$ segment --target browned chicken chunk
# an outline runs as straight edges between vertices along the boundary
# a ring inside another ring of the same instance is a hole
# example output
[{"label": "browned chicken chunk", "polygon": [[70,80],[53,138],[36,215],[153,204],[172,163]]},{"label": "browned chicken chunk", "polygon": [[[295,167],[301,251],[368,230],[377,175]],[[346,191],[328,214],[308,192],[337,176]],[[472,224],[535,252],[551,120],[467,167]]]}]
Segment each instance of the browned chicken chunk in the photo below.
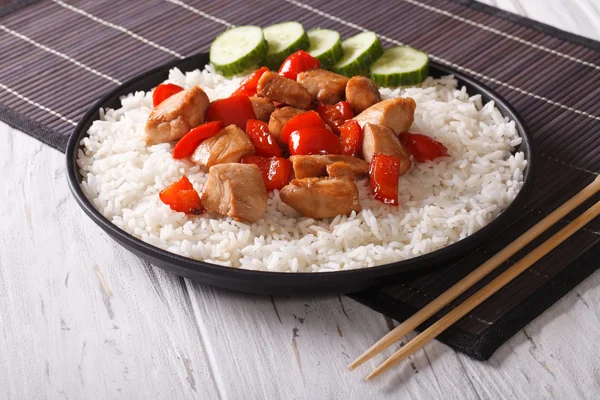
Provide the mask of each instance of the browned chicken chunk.
[{"label": "browned chicken chunk", "polygon": [[228,163],[213,166],[210,168],[207,181],[200,196],[203,206],[207,209],[232,218],[239,221],[255,222],[261,218],[267,209],[267,202],[268,196],[260,170],[257,166],[252,164]]},{"label": "browned chicken chunk", "polygon": [[206,110],[210,103],[209,98],[200,87],[196,86],[189,89],[184,90],[169,97],[153,109],[150,114],[145,127],[144,141],[149,145],[167,142],[181,138],[183,136],[193,128],[203,123]]},{"label": "browned chicken chunk", "polygon": [[223,129],[216,135],[203,141],[196,149],[190,159],[194,162],[202,166],[209,168],[217,164],[230,163],[237,163],[242,156],[252,154],[255,152],[254,146],[244,131],[235,125],[231,124]]},{"label": "browned chicken chunk", "polygon": [[250,97],[250,99],[256,119],[263,121],[268,122],[271,114],[274,110],[274,106],[272,102],[264,98],[258,97]]},{"label": "browned chicken chunk", "polygon": [[375,104],[381,101],[381,97],[378,86],[374,81],[366,77],[360,76],[353,76],[348,82],[345,89],[346,100],[350,103],[355,113],[360,113]]},{"label": "browned chicken chunk", "polygon": [[271,134],[280,146],[287,147],[287,143],[284,143],[281,139],[281,134],[283,127],[287,122],[288,120],[297,115],[306,111],[301,109],[287,106],[280,108],[276,109],[270,116],[269,121],[269,130]]},{"label": "browned chicken chunk", "polygon": [[351,168],[349,164],[344,162],[340,161],[326,166],[328,176],[331,178],[345,179],[349,179],[353,181],[355,179],[355,175]]},{"label": "browned chicken chunk", "polygon": [[299,83],[293,80],[281,76],[276,73],[270,72],[265,72],[261,77],[257,85],[257,95],[265,98],[299,108],[308,108],[311,103],[311,96],[307,89]]},{"label": "browned chicken chunk", "polygon": [[382,101],[366,109],[354,118],[363,128],[366,123],[378,124],[388,126],[397,134],[408,131],[414,119],[414,112],[417,105],[412,98],[394,98]]},{"label": "browned chicken chunk", "polygon": [[297,81],[306,88],[312,97],[312,99],[325,104],[334,104],[344,99],[344,93],[348,79],[347,77],[322,69],[312,69],[298,74]]},{"label": "browned chicken chunk", "polygon": [[404,174],[411,166],[411,162],[409,156],[409,152],[405,149],[392,129],[386,126],[366,123],[363,130],[364,134],[363,144],[362,148],[363,156],[366,161],[370,162],[374,154],[380,153],[397,158],[400,162],[400,175]]},{"label": "browned chicken chunk", "polygon": [[353,180],[345,178],[341,179],[331,178],[316,178],[312,178],[294,179],[280,191],[280,197],[282,201],[304,216],[316,219],[334,217],[338,215],[348,215],[353,211],[359,212],[361,210],[359,202],[359,195],[357,187]]},{"label": "browned chicken chunk", "polygon": [[327,176],[327,166],[335,163],[342,162],[348,165],[354,175],[364,175],[368,174],[369,163],[364,160],[355,157],[344,155],[298,155],[290,157],[295,175],[297,179],[312,177]]}]

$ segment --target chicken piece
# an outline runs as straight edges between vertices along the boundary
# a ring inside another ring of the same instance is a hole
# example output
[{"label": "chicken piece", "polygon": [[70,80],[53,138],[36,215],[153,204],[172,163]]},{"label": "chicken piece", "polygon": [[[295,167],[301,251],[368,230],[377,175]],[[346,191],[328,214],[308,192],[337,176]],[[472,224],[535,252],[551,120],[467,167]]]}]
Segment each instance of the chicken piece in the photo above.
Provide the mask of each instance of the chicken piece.
[{"label": "chicken piece", "polygon": [[259,167],[252,164],[226,163],[213,166],[209,169],[208,178],[200,196],[202,204],[206,209],[231,217],[236,220],[241,221],[255,222],[261,218],[267,209],[267,202],[268,196]]},{"label": "chicken piece", "polygon": [[344,93],[348,79],[347,77],[322,69],[312,69],[298,74],[297,81],[307,89],[313,100],[327,104],[334,104],[344,99]]},{"label": "chicken piece", "polygon": [[306,111],[301,109],[287,106],[280,108],[276,109],[270,116],[269,121],[269,130],[271,134],[277,142],[281,147],[287,147],[287,143],[284,143],[281,139],[281,135],[284,125],[293,117]]},{"label": "chicken piece", "polygon": [[345,93],[346,99],[350,104],[355,113],[358,114],[382,100],[377,84],[372,80],[366,77],[358,76],[353,76],[348,82],[345,89]]},{"label": "chicken piece", "polygon": [[298,179],[310,177],[327,176],[327,166],[336,163],[341,162],[346,163],[355,175],[364,175],[368,174],[369,163],[361,159],[355,157],[344,155],[298,155],[290,157],[296,178]]},{"label": "chicken piece", "polygon": [[366,123],[385,125],[389,127],[397,134],[408,131],[414,119],[414,112],[417,105],[412,98],[394,98],[382,101],[366,109],[354,118],[363,128]]},{"label": "chicken piece", "polygon": [[257,120],[268,122],[271,114],[274,110],[274,106],[272,102],[264,98],[258,97],[249,97],[253,108],[253,110]]},{"label": "chicken piece", "polygon": [[230,163],[237,163],[245,155],[254,154],[255,148],[245,132],[235,125],[231,124],[223,129],[216,135],[203,141],[196,149],[190,159],[194,162],[202,166],[209,168],[217,164]]},{"label": "chicken piece", "polygon": [[299,83],[293,80],[281,76],[272,72],[265,72],[261,77],[257,85],[257,95],[265,98],[299,108],[309,108],[311,104],[311,96],[307,89]]},{"label": "chicken piece", "polygon": [[355,180],[355,175],[350,166],[350,165],[342,161],[332,163],[326,166],[327,173],[330,178],[346,179]]},{"label": "chicken piece", "polygon": [[363,130],[364,134],[362,149],[364,159],[369,163],[374,155],[380,153],[397,158],[400,162],[400,175],[403,175],[411,166],[410,156],[408,151],[404,147],[392,129],[387,126],[366,123]]},{"label": "chicken piece", "polygon": [[353,211],[360,212],[359,195],[358,189],[354,181],[346,178],[341,179],[333,178],[313,178],[294,179],[280,191],[280,197],[282,201],[304,216],[316,219],[334,217],[338,215],[348,215]]},{"label": "chicken piece", "polygon": [[198,85],[189,89],[182,91],[171,96],[162,102],[151,111],[145,127],[145,133],[143,138],[147,145],[152,145],[167,142],[178,139],[182,137],[193,128],[203,123],[206,110],[210,104],[210,100],[206,94]]}]

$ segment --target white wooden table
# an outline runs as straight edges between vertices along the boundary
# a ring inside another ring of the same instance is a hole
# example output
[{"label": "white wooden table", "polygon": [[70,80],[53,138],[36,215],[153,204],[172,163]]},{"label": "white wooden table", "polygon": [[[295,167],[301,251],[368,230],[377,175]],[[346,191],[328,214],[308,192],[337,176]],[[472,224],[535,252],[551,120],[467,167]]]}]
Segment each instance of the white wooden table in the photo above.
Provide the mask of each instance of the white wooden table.
[{"label": "white wooden table", "polygon": [[[488,362],[476,362],[437,342],[430,345],[382,379],[368,384],[361,379],[383,358],[379,357],[351,374],[346,369],[347,363],[390,329],[383,316],[345,297],[287,298],[246,295],[208,287],[173,276],[149,265],[119,247],[80,211],[67,188],[63,155],[0,122],[0,398],[28,399],[137,398],[315,399],[416,398],[474,399],[503,398],[596,398],[600,392],[600,273],[596,273],[504,345]],[[600,3],[596,0],[489,0],[485,2],[582,35],[600,40]]]}]

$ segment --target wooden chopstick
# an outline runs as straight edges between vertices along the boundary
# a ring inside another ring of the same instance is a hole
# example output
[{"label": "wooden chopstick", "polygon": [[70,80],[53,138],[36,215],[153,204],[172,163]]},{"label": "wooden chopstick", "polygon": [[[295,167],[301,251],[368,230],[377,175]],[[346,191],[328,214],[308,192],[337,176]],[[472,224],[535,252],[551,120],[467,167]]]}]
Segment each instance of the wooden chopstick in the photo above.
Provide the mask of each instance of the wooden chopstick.
[{"label": "wooden chopstick", "polygon": [[349,370],[353,370],[384,350],[398,340],[415,329],[421,324],[496,268],[555,223],[600,190],[600,175],[595,180],[566,202],[527,231],[516,239],[503,249],[431,302],[426,306],[387,334],[349,365]]},{"label": "wooden chopstick", "polygon": [[417,351],[483,302],[507,284],[566,240],[577,231],[600,214],[600,200],[581,215],[535,249],[465,301],[412,340],[395,353],[366,377],[366,381],[374,378]]}]

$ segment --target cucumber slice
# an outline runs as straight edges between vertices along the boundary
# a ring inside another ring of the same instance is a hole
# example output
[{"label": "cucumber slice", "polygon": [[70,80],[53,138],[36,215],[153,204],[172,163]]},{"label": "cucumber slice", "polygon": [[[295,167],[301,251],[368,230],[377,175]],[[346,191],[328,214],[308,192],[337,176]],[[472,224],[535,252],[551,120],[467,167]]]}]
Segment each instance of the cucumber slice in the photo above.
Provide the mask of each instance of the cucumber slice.
[{"label": "cucumber slice", "polygon": [[308,50],[308,53],[319,60],[324,68],[330,67],[340,60],[344,53],[339,33],[335,31],[326,29],[314,29],[307,32],[307,34],[310,41],[310,46]]},{"label": "cucumber slice", "polygon": [[373,64],[370,69],[372,79],[380,86],[385,86],[389,87],[417,85],[424,81],[428,75],[429,67],[429,59],[427,54],[413,48],[405,46],[393,47],[385,50],[384,55]]},{"label": "cucumber slice", "polygon": [[297,22],[285,22],[269,26],[263,29],[264,36],[268,44],[268,50],[266,64],[270,69],[278,70],[282,62],[290,55],[299,50],[305,50],[309,48],[310,42],[308,37],[302,25]]},{"label": "cucumber slice", "polygon": [[260,65],[264,65],[267,54],[267,45],[261,28],[256,26],[240,26],[226,31],[219,35],[213,42],[210,49],[210,61],[216,71],[224,76],[231,76],[240,73],[253,66]]},{"label": "cucumber slice", "polygon": [[360,74],[369,68],[373,62],[379,58],[384,52],[383,48],[375,33],[371,32],[364,32],[347,39],[342,42],[342,46],[344,53],[343,57],[333,66],[334,72],[350,77]]}]

